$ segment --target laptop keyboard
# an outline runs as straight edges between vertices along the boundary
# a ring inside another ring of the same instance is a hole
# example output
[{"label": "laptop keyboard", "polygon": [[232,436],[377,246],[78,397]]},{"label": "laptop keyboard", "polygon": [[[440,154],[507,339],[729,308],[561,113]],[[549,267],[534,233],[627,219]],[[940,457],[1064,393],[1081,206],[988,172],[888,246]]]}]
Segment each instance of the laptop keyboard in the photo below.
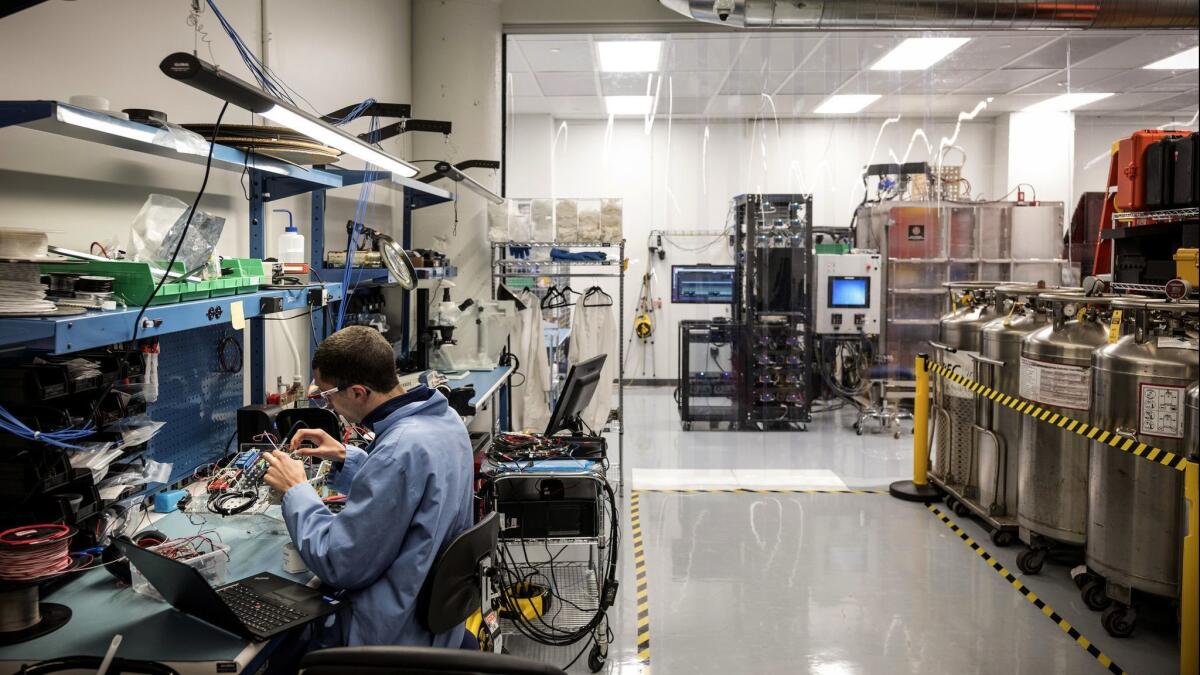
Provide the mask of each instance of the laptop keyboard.
[{"label": "laptop keyboard", "polygon": [[235,584],[218,590],[222,599],[249,628],[261,634],[267,634],[276,629],[308,617],[306,613],[299,612],[287,606],[274,602],[239,584]]}]

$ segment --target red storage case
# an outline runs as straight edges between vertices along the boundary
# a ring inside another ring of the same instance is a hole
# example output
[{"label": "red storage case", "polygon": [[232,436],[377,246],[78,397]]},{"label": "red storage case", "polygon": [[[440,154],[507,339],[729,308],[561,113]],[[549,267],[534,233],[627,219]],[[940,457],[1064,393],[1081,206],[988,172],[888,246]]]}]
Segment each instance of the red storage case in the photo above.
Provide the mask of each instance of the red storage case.
[{"label": "red storage case", "polygon": [[1182,131],[1141,130],[1119,141],[1117,157],[1118,164],[1117,191],[1115,202],[1118,211],[1138,211],[1146,208],[1145,156],[1146,150],[1150,145],[1162,139],[1185,136],[1190,132]]}]

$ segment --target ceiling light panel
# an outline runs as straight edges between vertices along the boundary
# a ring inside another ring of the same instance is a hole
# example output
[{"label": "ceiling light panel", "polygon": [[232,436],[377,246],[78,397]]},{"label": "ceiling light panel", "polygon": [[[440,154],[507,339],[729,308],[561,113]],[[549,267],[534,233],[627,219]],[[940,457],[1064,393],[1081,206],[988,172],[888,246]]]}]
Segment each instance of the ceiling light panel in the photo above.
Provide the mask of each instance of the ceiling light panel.
[{"label": "ceiling light panel", "polygon": [[877,94],[855,94],[851,95],[833,95],[820,104],[813,112],[819,114],[845,114],[856,113],[869,106],[881,97]]},{"label": "ceiling light panel", "polygon": [[653,72],[659,69],[663,42],[655,41],[637,40],[639,41],[603,41],[596,43],[599,64],[601,72]]},{"label": "ceiling light panel", "polygon": [[871,66],[871,70],[890,71],[925,70],[943,59],[951,53],[968,42],[970,38],[956,37],[943,37],[939,38],[909,38],[905,40]]},{"label": "ceiling light panel", "polygon": [[1065,93],[1023,108],[1025,112],[1069,111],[1112,96],[1112,93]]},{"label": "ceiling light panel", "polygon": [[1195,70],[1200,68],[1200,47],[1192,47],[1192,48],[1146,65],[1143,69],[1156,70]]},{"label": "ceiling light panel", "polygon": [[643,116],[649,113],[652,105],[653,97],[645,95],[641,96],[604,96],[606,111],[611,116]]}]

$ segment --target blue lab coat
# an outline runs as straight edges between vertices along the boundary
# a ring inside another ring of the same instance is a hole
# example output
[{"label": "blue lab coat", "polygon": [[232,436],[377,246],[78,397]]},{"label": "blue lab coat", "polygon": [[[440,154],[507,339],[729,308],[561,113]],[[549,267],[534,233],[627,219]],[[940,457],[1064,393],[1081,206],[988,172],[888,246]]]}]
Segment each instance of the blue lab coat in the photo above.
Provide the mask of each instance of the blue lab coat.
[{"label": "blue lab coat", "polygon": [[347,496],[345,510],[335,515],[324,506],[314,488],[307,484],[294,485],[284,496],[282,510],[289,533],[309,569],[328,585],[345,591],[342,596],[352,607],[338,613],[335,631],[324,630],[320,646],[393,645],[460,647],[464,635],[461,627],[436,636],[423,627],[416,610],[417,596],[439,550],[472,525],[472,460],[469,436],[463,423],[442,394],[422,386],[386,402],[363,421],[377,434],[373,443],[364,450],[348,446],[345,462],[334,478],[333,487]]}]

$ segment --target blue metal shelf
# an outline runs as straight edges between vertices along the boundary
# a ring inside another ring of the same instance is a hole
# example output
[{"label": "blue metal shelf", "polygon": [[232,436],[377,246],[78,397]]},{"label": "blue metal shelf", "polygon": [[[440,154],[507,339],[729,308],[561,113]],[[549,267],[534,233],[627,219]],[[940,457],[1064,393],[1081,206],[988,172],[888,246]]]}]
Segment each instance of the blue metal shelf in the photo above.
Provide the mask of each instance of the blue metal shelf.
[{"label": "blue metal shelf", "polygon": [[[111,312],[91,312],[81,315],[61,317],[0,319],[0,346],[24,345],[29,348],[48,351],[53,354],[64,354],[129,341],[132,337],[134,323],[139,307]],[[138,333],[139,338],[149,338],[209,326],[228,324],[231,320],[233,303],[240,302],[246,319],[263,316],[261,301],[265,298],[280,298],[284,311],[308,308],[308,290],[316,288],[325,288],[330,302],[342,298],[341,283],[332,283],[285,290],[267,290],[254,293],[199,300],[151,307],[145,312],[144,319],[159,324],[155,326],[144,326]]]}]

